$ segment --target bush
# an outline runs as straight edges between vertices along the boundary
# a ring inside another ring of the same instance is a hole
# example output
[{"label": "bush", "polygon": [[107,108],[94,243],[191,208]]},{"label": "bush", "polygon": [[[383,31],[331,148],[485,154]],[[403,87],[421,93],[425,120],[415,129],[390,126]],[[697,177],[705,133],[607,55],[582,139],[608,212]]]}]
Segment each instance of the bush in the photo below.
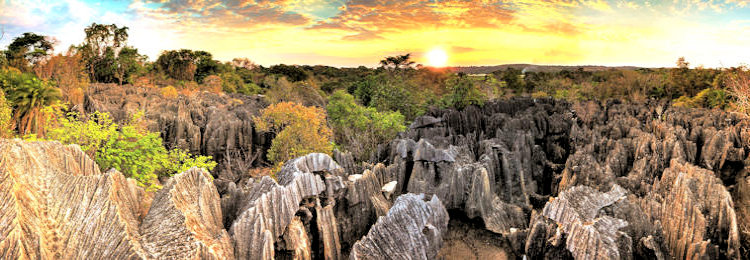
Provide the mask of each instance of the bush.
[{"label": "bush", "polygon": [[729,95],[723,90],[719,89],[707,88],[698,93],[695,97],[682,96],[674,101],[673,105],[678,107],[699,108],[715,108],[724,109],[730,107],[730,102]]},{"label": "bush", "polygon": [[171,86],[169,86],[162,88],[161,89],[161,95],[165,97],[166,98],[175,98],[178,96],[178,92],[175,87],[174,87],[170,85]]},{"label": "bush", "polygon": [[347,150],[351,152],[359,159],[366,159],[377,149],[377,145],[383,143],[387,142],[394,138],[398,132],[404,131],[406,127],[404,124],[405,117],[398,112],[379,112],[375,109],[370,107],[364,107],[356,104],[354,97],[342,90],[333,93],[329,100],[327,110],[330,122],[334,128],[335,138],[336,142],[342,145]]},{"label": "bush", "polygon": [[315,152],[330,154],[333,149],[333,145],[330,140],[332,136],[332,132],[327,125],[325,113],[323,109],[315,107],[306,107],[297,103],[287,102],[281,102],[270,106],[263,110],[261,116],[253,118],[256,125],[260,131],[269,131],[273,132],[277,135],[272,141],[271,147],[268,152],[268,159],[278,166],[290,159]]},{"label": "bush", "polygon": [[449,87],[450,92],[443,97],[443,104],[448,107],[452,107],[460,110],[470,105],[483,105],[486,100],[486,96],[478,89],[470,78],[460,73],[459,75],[448,80],[447,84]]},{"label": "bush", "polygon": [[135,114],[126,125],[119,126],[111,120],[109,114],[96,112],[84,118],[74,113],[60,119],[60,125],[49,131],[46,138],[68,144],[78,144],[87,155],[95,160],[103,172],[114,167],[128,177],[136,179],[140,185],[150,190],[159,188],[156,177],[163,176],[170,176],[184,171],[192,167],[199,167],[211,171],[216,165],[210,156],[200,156],[194,157],[186,151],[179,149],[167,151],[158,132],[150,132],[144,129],[140,123],[141,113]]}]

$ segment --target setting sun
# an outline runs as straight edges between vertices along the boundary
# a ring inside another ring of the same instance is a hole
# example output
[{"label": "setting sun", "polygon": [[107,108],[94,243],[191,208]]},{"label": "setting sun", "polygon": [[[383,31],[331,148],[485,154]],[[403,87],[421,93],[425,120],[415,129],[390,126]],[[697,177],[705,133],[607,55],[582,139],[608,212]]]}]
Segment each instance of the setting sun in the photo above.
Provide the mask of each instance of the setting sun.
[{"label": "setting sun", "polygon": [[443,67],[447,64],[448,56],[446,52],[443,49],[439,48],[434,48],[426,54],[427,62],[429,66],[436,67]]}]

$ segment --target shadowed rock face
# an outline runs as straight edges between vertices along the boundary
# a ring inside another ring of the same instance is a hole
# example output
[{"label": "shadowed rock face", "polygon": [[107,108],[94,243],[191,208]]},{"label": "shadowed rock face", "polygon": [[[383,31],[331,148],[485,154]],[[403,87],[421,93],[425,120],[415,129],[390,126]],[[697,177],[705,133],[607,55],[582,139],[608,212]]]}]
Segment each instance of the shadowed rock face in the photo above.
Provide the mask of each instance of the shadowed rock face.
[{"label": "shadowed rock face", "polygon": [[167,148],[179,147],[188,150],[192,153],[212,156],[220,164],[214,172],[219,190],[223,192],[228,182],[239,182],[250,177],[242,175],[251,167],[259,165],[265,158],[265,153],[273,137],[266,133],[256,131],[252,119],[266,105],[258,95],[253,97],[235,94],[221,95],[204,92],[188,97],[182,95],[176,98],[164,98],[158,89],[129,86],[121,87],[114,85],[95,84],[91,86],[85,95],[83,109],[86,113],[97,111],[110,113],[116,122],[124,122],[133,114],[140,110],[144,110],[147,126],[150,131],[160,132]]},{"label": "shadowed rock face", "polygon": [[738,258],[747,255],[747,239],[741,228],[748,226],[747,211],[737,205],[748,205],[747,194],[737,187],[747,187],[750,140],[749,120],[744,116],[713,110],[674,108],[665,103],[628,104],[587,102],[573,105],[553,100],[516,98],[487,104],[484,108],[470,107],[462,111],[435,110],[416,120],[401,138],[379,148],[378,159],[396,170],[397,193],[423,193],[437,196],[451,212],[458,212],[483,225],[485,229],[502,235],[510,257],[577,258],[700,258]]},{"label": "shadowed rock face", "polygon": [[[212,182],[209,173],[194,169],[169,179],[158,193],[149,195],[114,170],[104,173],[75,146],[0,140],[0,223],[12,223],[0,226],[0,258],[69,258],[112,258],[331,259],[379,257],[385,255],[399,259],[436,257],[445,238],[456,239],[446,218],[465,231],[468,227],[482,229],[482,239],[497,239],[495,250],[510,258],[527,257],[532,259],[607,258],[614,259],[747,258],[750,195],[748,169],[750,145],[749,121],[745,117],[719,111],[673,108],[664,103],[622,104],[616,102],[571,104],[548,99],[537,100],[518,98],[460,110],[435,110],[416,120],[399,138],[381,146],[373,164],[355,162],[347,152],[334,152],[334,160],[325,154],[312,154],[288,161],[275,178],[248,179],[229,167]],[[192,123],[231,117],[242,118],[236,107],[211,108],[209,96],[176,102],[203,112],[190,112]],[[87,107],[109,107],[118,111],[144,106],[160,113],[149,113],[152,124],[161,125],[158,115],[181,115],[142,102],[138,105],[90,94]],[[216,150],[204,146],[208,124],[196,124],[200,129],[198,152],[225,151],[232,145]],[[217,139],[236,144],[244,130]],[[143,90],[122,90],[133,96],[143,95]],[[446,242],[456,248],[476,244]],[[256,148],[256,140],[244,147]]]},{"label": "shadowed rock face", "polygon": [[439,199],[433,195],[429,201],[425,201],[424,195],[406,194],[397,198],[393,206],[386,216],[380,218],[365,237],[355,243],[349,259],[382,259],[386,258],[399,259],[434,259],[442,245],[443,237],[447,230],[448,214]]}]

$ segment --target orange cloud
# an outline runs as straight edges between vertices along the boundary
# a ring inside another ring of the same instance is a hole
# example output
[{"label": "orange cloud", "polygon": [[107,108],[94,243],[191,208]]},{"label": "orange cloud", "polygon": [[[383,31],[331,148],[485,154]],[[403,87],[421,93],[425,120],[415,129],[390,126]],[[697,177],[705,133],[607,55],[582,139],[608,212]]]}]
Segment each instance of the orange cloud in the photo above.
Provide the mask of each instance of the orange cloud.
[{"label": "orange cloud", "polygon": [[346,31],[354,33],[343,38],[353,40],[364,40],[380,38],[382,33],[395,32],[405,30],[438,29],[443,27],[460,28],[497,28],[509,24],[513,19],[514,10],[510,9],[510,5],[502,1],[465,1],[455,0],[441,1],[415,0],[396,1],[384,0],[354,0],[347,3],[339,14],[331,18],[317,23],[310,29],[333,29]]}]

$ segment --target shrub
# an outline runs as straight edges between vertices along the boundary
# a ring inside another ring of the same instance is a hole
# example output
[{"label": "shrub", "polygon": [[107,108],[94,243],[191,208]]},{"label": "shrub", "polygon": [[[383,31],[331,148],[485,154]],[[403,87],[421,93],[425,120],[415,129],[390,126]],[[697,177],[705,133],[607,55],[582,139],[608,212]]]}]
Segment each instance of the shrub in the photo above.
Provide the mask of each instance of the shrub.
[{"label": "shrub", "polygon": [[366,159],[377,149],[377,145],[388,141],[394,138],[397,133],[406,129],[404,123],[405,117],[398,112],[379,112],[375,109],[370,107],[364,107],[356,104],[354,97],[342,90],[338,90],[331,95],[327,108],[328,115],[332,126],[334,127],[335,138],[336,142],[342,145],[347,150],[353,153],[357,158]]},{"label": "shrub", "polygon": [[194,157],[186,151],[179,149],[167,151],[158,132],[150,132],[144,129],[140,121],[142,113],[135,114],[126,125],[120,126],[113,122],[108,114],[96,112],[86,118],[74,113],[60,119],[60,125],[49,131],[46,138],[68,144],[78,144],[84,152],[96,161],[103,171],[113,168],[118,170],[128,177],[136,179],[140,185],[150,190],[158,188],[157,177],[162,176],[170,176],[184,171],[192,167],[198,167],[212,170],[216,165],[210,156],[200,156]]},{"label": "shrub", "polygon": [[729,95],[723,90],[719,89],[707,88],[698,93],[695,97],[682,96],[674,101],[673,105],[675,106],[693,108],[716,108],[723,109],[728,108],[730,104]]},{"label": "shrub", "polygon": [[171,86],[169,86],[162,88],[161,89],[161,95],[165,97],[166,98],[176,98],[178,95],[176,88],[170,85]]},{"label": "shrub", "polygon": [[460,110],[470,105],[483,105],[486,100],[486,96],[477,88],[472,80],[463,74],[459,74],[459,75],[448,80],[447,84],[449,87],[449,93],[443,97],[443,104],[446,106],[455,108]]},{"label": "shrub", "polygon": [[290,159],[310,153],[315,152],[330,154],[333,149],[333,145],[330,140],[332,136],[332,132],[327,125],[325,113],[323,109],[315,107],[306,107],[297,103],[287,102],[281,102],[270,106],[263,110],[260,117],[254,117],[254,120],[259,130],[275,132],[276,136],[272,141],[271,147],[268,152],[268,159],[277,165],[280,165]]}]

